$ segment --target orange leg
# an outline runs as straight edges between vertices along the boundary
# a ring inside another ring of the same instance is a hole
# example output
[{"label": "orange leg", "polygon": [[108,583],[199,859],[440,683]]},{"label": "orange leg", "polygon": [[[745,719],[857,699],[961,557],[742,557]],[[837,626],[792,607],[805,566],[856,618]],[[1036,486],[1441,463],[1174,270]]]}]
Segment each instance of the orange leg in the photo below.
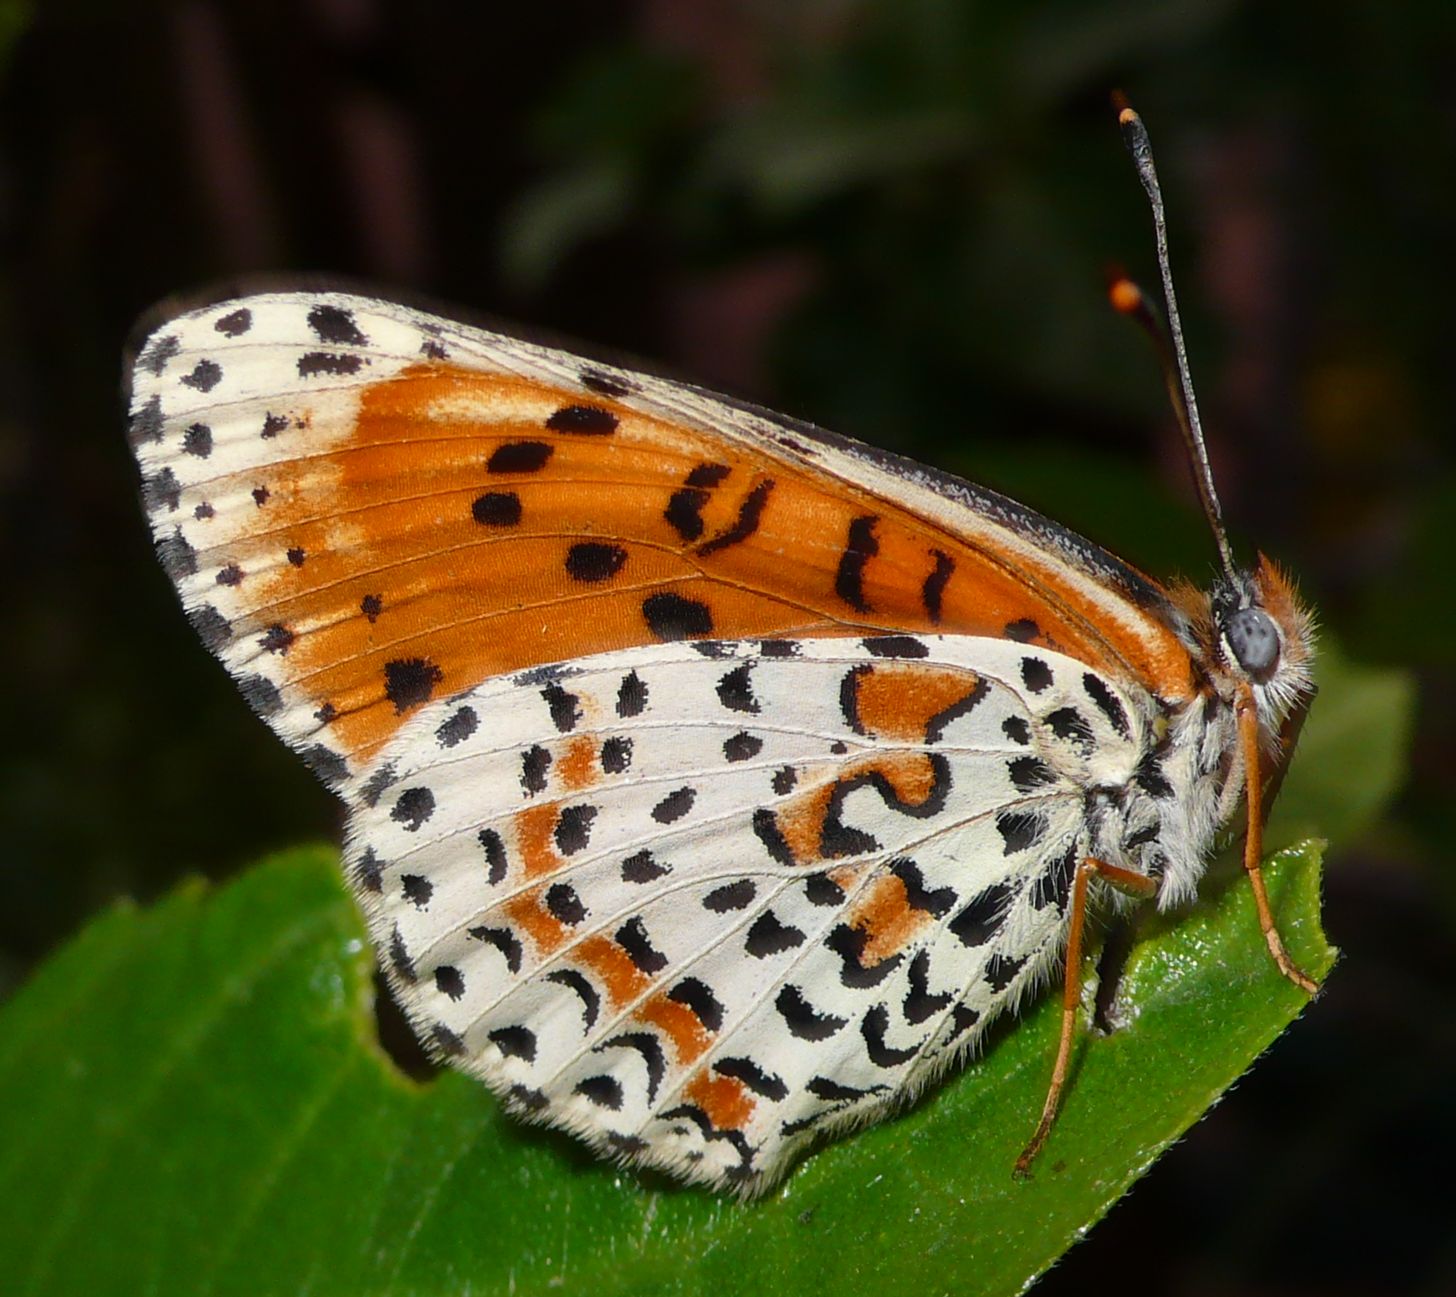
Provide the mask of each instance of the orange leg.
[{"label": "orange leg", "polygon": [[1319,986],[1291,961],[1276,927],[1262,874],[1263,787],[1261,776],[1257,710],[1251,686],[1245,683],[1240,689],[1236,705],[1236,716],[1245,769],[1247,824],[1243,860],[1254,894],[1260,926],[1274,962],[1283,975],[1307,993],[1314,995]]},{"label": "orange leg", "polygon": [[1015,1164],[1014,1176],[1026,1179],[1032,1161],[1044,1143],[1054,1123],[1069,1071],[1082,987],[1082,957],[1088,882],[1093,873],[1131,895],[1146,898],[1156,894],[1157,884],[1150,878],[1088,856],[1082,860],[1075,873],[1070,901],[1070,920],[1065,966],[1061,1033],[1050,1084],[1039,1123],[1032,1137]]}]

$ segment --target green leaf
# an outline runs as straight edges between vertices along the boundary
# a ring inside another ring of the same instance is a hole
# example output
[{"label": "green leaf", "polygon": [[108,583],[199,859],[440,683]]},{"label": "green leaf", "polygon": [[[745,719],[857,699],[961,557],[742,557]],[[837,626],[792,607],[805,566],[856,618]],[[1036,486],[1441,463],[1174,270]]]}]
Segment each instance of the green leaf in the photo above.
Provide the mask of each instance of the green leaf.
[{"label": "green leaf", "polygon": [[[376,1046],[370,1004],[372,959],[331,851],[301,850],[266,862],[215,893],[190,884],[150,911],[122,908],[96,921],[0,1013],[0,1249],[14,1294],[345,1294],[798,1292],[872,1283],[907,1291],[1016,1292],[1076,1240],[1299,1012],[1305,999],[1270,967],[1245,885],[1231,885],[1136,950],[1118,996],[1126,1028],[1083,1041],[1063,1114],[1028,1184],[1013,1181],[1010,1168],[1038,1113],[1055,1045],[1057,1008],[1050,998],[1000,1034],[989,1052],[906,1114],[818,1151],[768,1200],[745,1204],[599,1164],[568,1139],[507,1120],[481,1086],[453,1072],[421,1085],[406,1079]],[[1318,927],[1319,849],[1309,843],[1273,863],[1270,892],[1295,958],[1321,976],[1334,959]]]}]

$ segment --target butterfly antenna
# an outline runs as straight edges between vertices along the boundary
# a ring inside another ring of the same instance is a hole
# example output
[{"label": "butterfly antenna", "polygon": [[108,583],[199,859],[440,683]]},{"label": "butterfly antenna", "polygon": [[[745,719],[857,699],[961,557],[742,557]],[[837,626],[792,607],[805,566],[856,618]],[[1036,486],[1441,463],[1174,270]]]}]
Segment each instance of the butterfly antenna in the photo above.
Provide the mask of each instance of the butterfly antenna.
[{"label": "butterfly antenna", "polygon": [[1114,96],[1120,129],[1150,203],[1154,222],[1158,262],[1167,314],[1167,336],[1163,334],[1140,288],[1122,276],[1112,284],[1110,295],[1115,308],[1137,319],[1156,341],[1177,420],[1184,437],[1195,482],[1206,517],[1212,529],[1223,569],[1231,581],[1237,581],[1237,574],[1223,522],[1191,380],[1171,272],[1164,207],[1147,130],[1136,112],[1120,94]]}]

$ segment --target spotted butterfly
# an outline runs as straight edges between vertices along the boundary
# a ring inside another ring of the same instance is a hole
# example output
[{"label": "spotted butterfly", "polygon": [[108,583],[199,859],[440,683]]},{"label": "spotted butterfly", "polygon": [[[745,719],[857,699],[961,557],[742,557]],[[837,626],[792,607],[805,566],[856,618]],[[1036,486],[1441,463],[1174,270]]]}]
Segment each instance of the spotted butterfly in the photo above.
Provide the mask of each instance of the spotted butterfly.
[{"label": "spotted butterfly", "polygon": [[486,1082],[516,1114],[570,1130],[602,1152],[750,1194],[775,1182],[811,1140],[882,1115],[976,1048],[989,1024],[1066,966],[1064,1028],[1050,1095],[1023,1167],[1051,1127],[1073,1038],[1085,913],[1142,897],[1169,909],[1193,896],[1217,833],[1247,801],[1247,863],[1271,952],[1289,977],[1314,989],[1284,955],[1258,873],[1262,783],[1310,692],[1311,620],[1270,562],[1226,570],[1209,591],[1160,584],[1066,529],[989,490],[733,400],[361,295],[285,290],[235,298],[165,318],[138,348],[130,378],[130,428],[157,550],[193,624],[257,710],[349,807],[345,868],[396,997],[431,1050]]}]

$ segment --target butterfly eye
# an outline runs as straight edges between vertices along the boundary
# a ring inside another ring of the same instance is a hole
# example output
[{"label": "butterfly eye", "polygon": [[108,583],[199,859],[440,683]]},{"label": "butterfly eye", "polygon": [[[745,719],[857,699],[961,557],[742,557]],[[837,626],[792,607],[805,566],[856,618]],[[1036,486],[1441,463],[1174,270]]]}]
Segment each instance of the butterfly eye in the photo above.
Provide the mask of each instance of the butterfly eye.
[{"label": "butterfly eye", "polygon": [[1250,607],[1235,611],[1224,624],[1224,637],[1239,664],[1256,683],[1267,683],[1280,662],[1281,644],[1278,631],[1272,619],[1261,609]]}]

